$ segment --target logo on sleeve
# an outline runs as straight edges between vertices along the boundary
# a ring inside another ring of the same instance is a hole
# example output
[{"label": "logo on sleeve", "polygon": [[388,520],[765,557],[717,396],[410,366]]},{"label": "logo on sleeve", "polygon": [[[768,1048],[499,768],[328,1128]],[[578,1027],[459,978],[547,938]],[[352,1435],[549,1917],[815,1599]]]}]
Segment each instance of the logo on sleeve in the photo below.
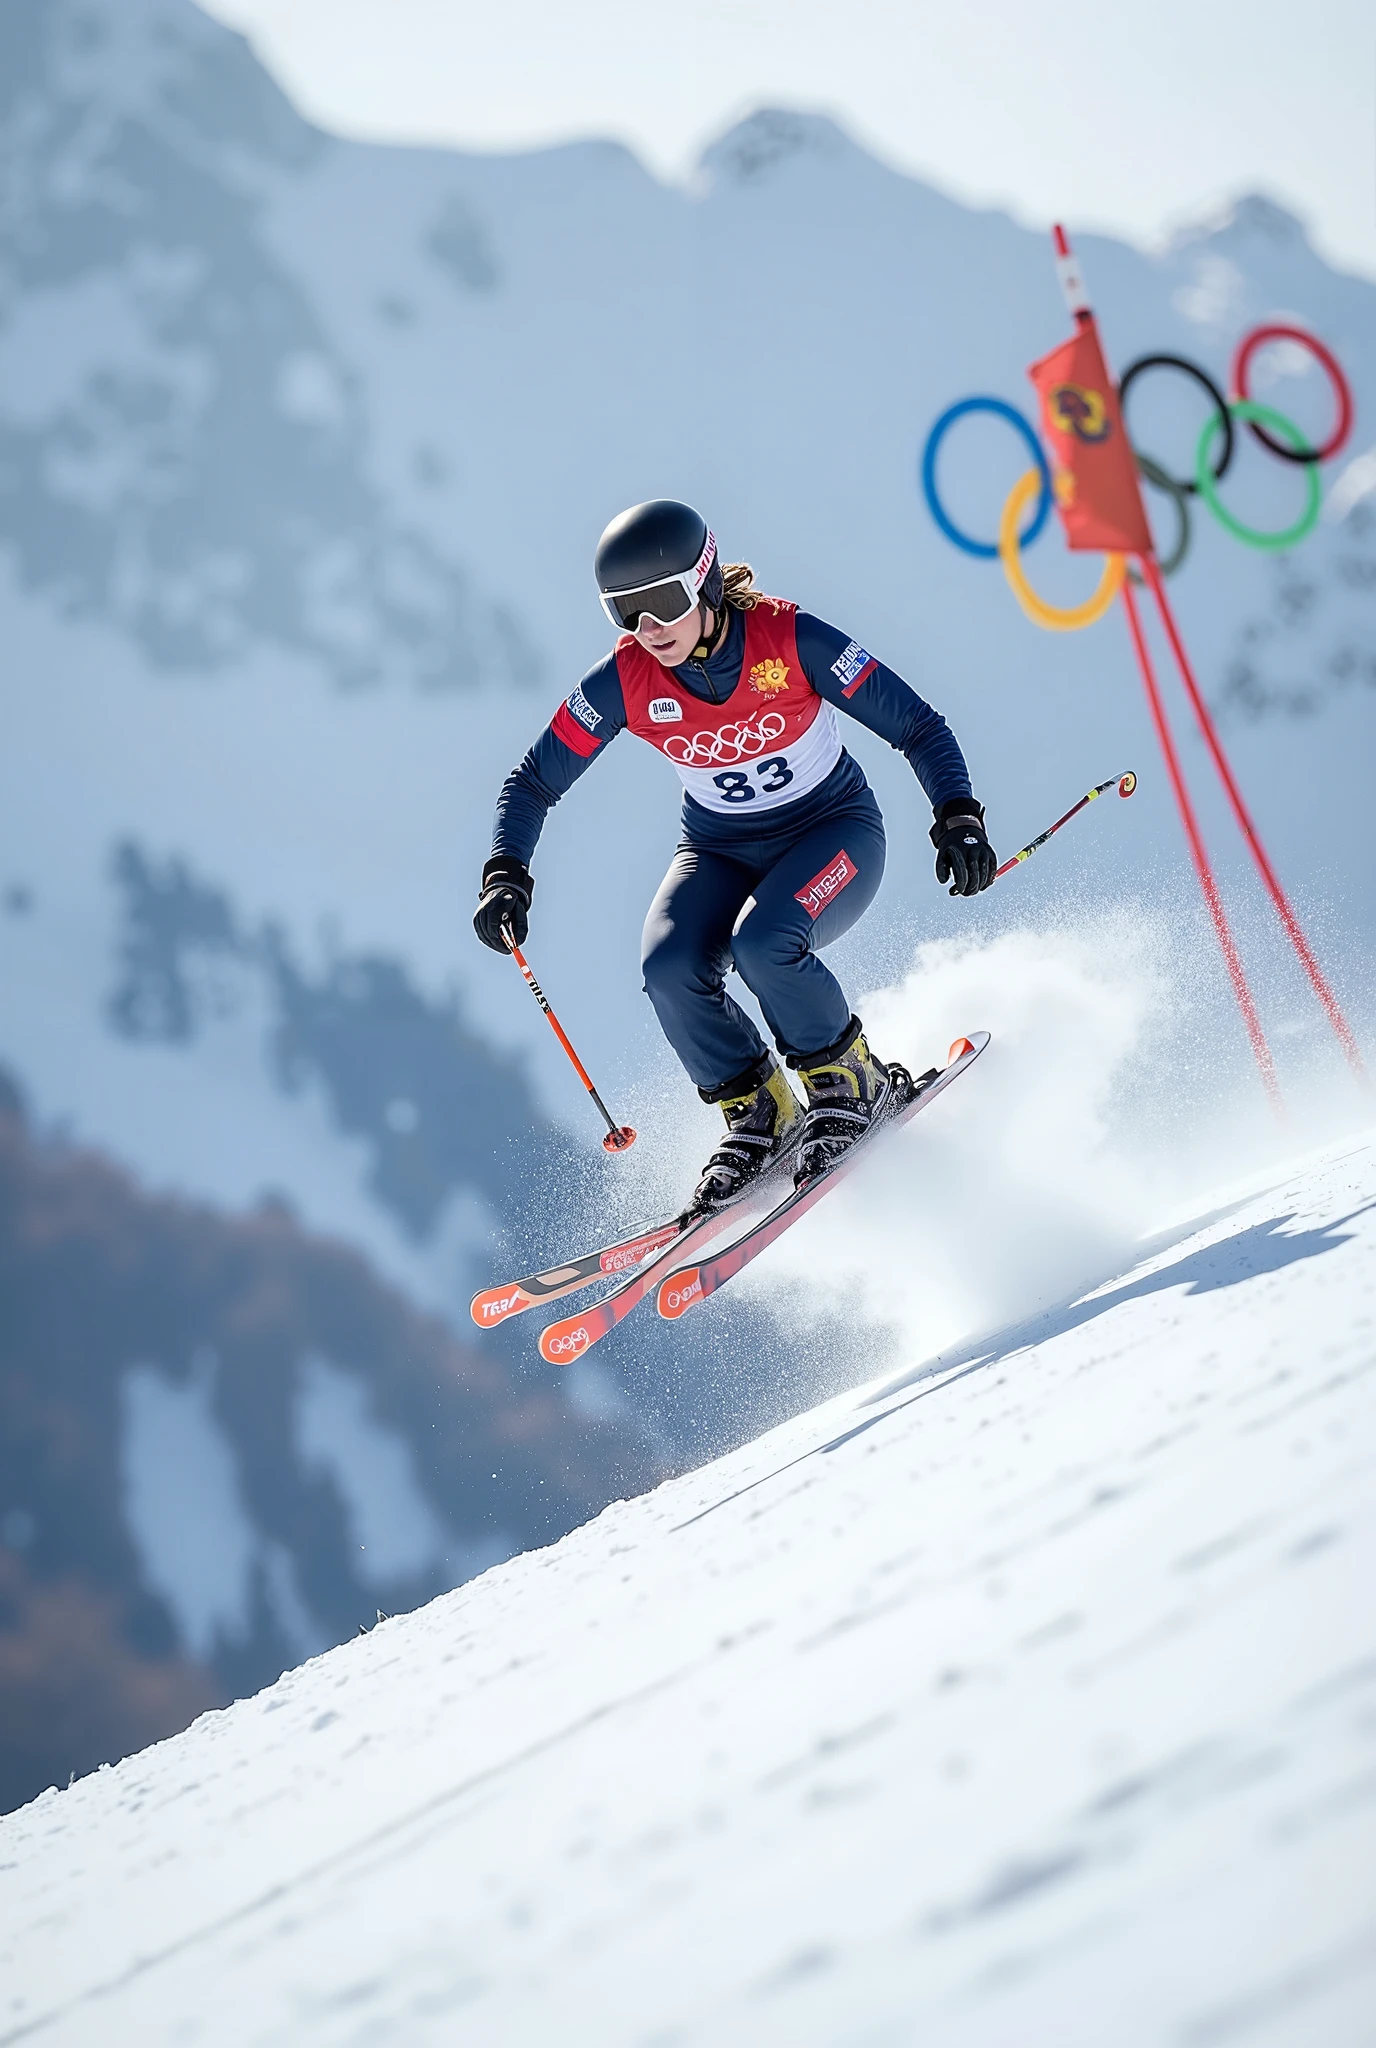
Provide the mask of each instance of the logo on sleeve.
[{"label": "logo on sleeve", "polygon": [[848,698],[854,693],[879,664],[856,640],[851,640],[832,665],[832,672],[842,684],[842,694]]},{"label": "logo on sleeve", "polygon": [[661,697],[650,700],[649,713],[652,722],[659,724],[681,722],[684,716],[681,703],[671,697]]},{"label": "logo on sleeve", "polygon": [[750,686],[756,693],[771,697],[788,689],[789,666],[776,658],[768,658],[753,665],[749,671]]},{"label": "logo on sleeve", "polygon": [[602,717],[592,706],[579,685],[567,700],[567,707],[570,712],[589,732],[593,732],[602,721]]}]

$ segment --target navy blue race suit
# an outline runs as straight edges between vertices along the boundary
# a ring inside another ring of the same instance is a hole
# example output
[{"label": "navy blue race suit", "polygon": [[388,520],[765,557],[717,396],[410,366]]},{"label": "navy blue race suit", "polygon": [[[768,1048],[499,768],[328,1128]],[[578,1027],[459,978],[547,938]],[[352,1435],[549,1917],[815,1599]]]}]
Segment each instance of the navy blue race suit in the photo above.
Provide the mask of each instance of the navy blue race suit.
[{"label": "navy blue race suit", "polygon": [[[757,998],[779,1052],[796,1060],[834,1044],[847,1027],[851,1006],[817,952],[852,926],[874,900],[886,857],[882,814],[860,766],[834,739],[835,763],[795,797],[782,785],[793,781],[784,755],[717,773],[696,770],[713,808],[684,793],[680,846],[646,919],[642,953],[645,987],[667,1037],[698,1089],[715,1092],[755,1067],[765,1049],[755,1023],[726,992],[725,975],[732,965]],[[831,625],[800,611],[792,619],[798,661],[829,722],[832,706],[875,732],[906,756],[933,807],[972,795],[964,757],[945,720],[896,674]],[[548,813],[629,720],[616,650],[593,666],[503,786],[496,811],[492,853],[529,863]],[[742,683],[747,614],[731,607],[723,641],[708,658],[662,671],[663,696],[649,709],[651,718],[683,716],[682,692],[699,707],[725,705]]]}]

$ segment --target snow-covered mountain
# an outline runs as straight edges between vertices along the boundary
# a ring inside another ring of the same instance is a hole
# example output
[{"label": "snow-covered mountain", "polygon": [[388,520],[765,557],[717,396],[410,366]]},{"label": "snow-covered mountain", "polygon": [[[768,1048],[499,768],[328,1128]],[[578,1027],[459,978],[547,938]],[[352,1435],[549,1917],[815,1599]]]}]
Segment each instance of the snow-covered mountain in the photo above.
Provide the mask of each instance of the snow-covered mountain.
[{"label": "snow-covered mountain", "polygon": [[866,1385],[321,1659],[178,1737],[0,1821],[0,2041],[279,2044],[324,2048],[368,2041],[633,2044],[1056,2043],[1058,2048],[1256,2041],[1270,2048],[1363,2048],[1376,2015],[1376,1839],[1372,1833],[1376,1406],[1376,1145],[1370,1133],[1215,1202],[1135,1255],[1101,1288]]},{"label": "snow-covered mountain", "polygon": [[239,1215],[146,1192],[106,1159],[34,1138],[13,1095],[0,1087],[0,1811],[186,1724],[198,1710],[259,1689],[287,1667],[373,1623],[377,1611],[411,1607],[501,1558],[560,1534],[611,1498],[651,1483],[669,1468],[668,1447],[639,1416],[520,1370],[512,1347],[479,1346],[386,1287],[354,1248],[313,1238],[279,1201]]},{"label": "snow-covered mountain", "polygon": [[[637,987],[638,926],[676,837],[677,783],[628,739],[555,814],[540,852],[531,957],[608,1095],[643,1131],[632,1155],[606,1161],[561,1057],[513,971],[477,947],[467,926],[498,780],[606,640],[588,569],[597,532],[626,502],[669,491],[706,507],[728,554],[882,652],[951,715],[1005,851],[1106,774],[1134,765],[1142,782],[977,905],[953,904],[933,885],[924,806],[903,763],[856,735],[890,822],[890,868],[879,907],[836,954],[865,1011],[922,1067],[967,1027],[995,1030],[989,1092],[924,1196],[848,1197],[829,1231],[838,1287],[782,1260],[731,1314],[670,1332],[643,1318],[545,1402],[517,1493],[595,1422],[637,1476],[735,1441],[875,1365],[906,1305],[873,1278],[876,1241],[943,1332],[1018,1304],[969,1261],[950,1190],[1016,1235],[1024,1304],[1120,1251],[1173,1153],[1212,1129],[1217,1096],[1255,1085],[1183,856],[1119,619],[1072,639],[1035,632],[993,569],[951,551],[918,498],[916,459],[937,411],[973,390],[1028,403],[1023,366],[1066,332],[1045,242],[881,166],[824,119],[762,111],[708,149],[691,190],[666,186],[611,144],[496,157],[340,143],[301,121],[239,40],[181,0],[0,0],[0,1062],[29,1108],[34,1146],[92,1145],[130,1176],[127,1207],[152,1234],[164,1199],[189,1200],[225,1247],[269,1199],[300,1228],[300,1274],[345,1244],[369,1260],[376,1284],[460,1325],[471,1286],[672,1205],[713,1124],[666,1056]],[[1370,453],[1376,286],[1326,269],[1289,217],[1254,199],[1155,257],[1094,237],[1079,243],[1114,358],[1178,348],[1222,376],[1238,333],[1271,313],[1309,321],[1349,366],[1359,422],[1316,537],[1290,559],[1248,554],[1204,519],[1177,587],[1180,611],[1267,840],[1358,1023],[1370,1025],[1376,893],[1364,802],[1376,729],[1376,460]],[[271,1508],[263,1443],[241,1431],[232,1374],[206,1375],[211,1299],[170,1323],[150,1293],[126,1327],[171,1334],[98,1350],[102,1497],[112,1501],[146,1415],[175,1416],[252,1473],[244,1555],[308,1568],[290,1503],[333,1488],[334,1534],[347,1528],[347,1498],[301,1437]],[[1184,747],[1291,1089],[1334,1064],[1322,1023],[1257,894],[1192,736]],[[61,1435],[0,1434],[0,1564],[48,1588]],[[985,532],[1024,457],[1009,436],[977,421],[947,446],[942,483],[956,516]],[[437,1473],[388,1346],[358,1369],[428,1488],[415,1511],[464,1527],[459,1477]],[[1183,466],[1199,417],[1179,388],[1135,392],[1133,424],[1158,456]],[[1247,448],[1228,487],[1257,522],[1289,517],[1297,479]],[[193,1657],[218,1596],[210,1567],[181,1617],[162,1599],[163,1647]],[[282,1415],[329,1410],[331,1385],[283,1338]],[[1050,596],[1082,591],[1090,571],[1050,536],[1027,559]],[[1323,381],[1309,369],[1264,387],[1312,432],[1326,416]],[[515,1426],[530,1392],[523,1330],[493,1354]],[[17,1414],[42,1364],[18,1345],[0,1363]],[[328,1612],[367,1592],[339,1540]],[[942,1249],[939,1281],[912,1253],[919,1236]]]}]

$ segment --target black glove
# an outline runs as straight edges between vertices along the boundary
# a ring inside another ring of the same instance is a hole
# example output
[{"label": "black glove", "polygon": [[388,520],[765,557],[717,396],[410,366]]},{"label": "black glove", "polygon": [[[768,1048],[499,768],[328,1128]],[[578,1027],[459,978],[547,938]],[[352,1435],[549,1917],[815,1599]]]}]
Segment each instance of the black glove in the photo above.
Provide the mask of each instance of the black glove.
[{"label": "black glove", "polygon": [[938,883],[950,882],[949,895],[971,896],[989,888],[995,879],[997,864],[996,856],[984,831],[982,806],[967,797],[946,800],[938,809],[929,835],[937,851],[935,870]]},{"label": "black glove", "polygon": [[533,896],[534,880],[526,866],[513,856],[493,855],[484,866],[478,907],[473,922],[477,937],[493,951],[504,954],[509,951],[502,937],[502,925],[508,926],[517,946],[524,944],[528,929],[528,910]]}]

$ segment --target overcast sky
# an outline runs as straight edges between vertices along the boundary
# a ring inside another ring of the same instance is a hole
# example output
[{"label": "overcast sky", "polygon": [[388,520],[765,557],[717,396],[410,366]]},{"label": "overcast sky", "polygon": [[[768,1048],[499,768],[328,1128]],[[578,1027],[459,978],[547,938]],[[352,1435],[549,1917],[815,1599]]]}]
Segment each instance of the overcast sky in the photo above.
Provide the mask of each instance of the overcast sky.
[{"label": "overcast sky", "polygon": [[1016,0],[555,0],[200,0],[210,14],[242,30],[301,110],[335,133],[501,150],[591,135],[621,138],[664,177],[683,177],[702,144],[737,116],[763,103],[829,110],[880,156],[969,200],[1002,205],[1037,227],[1056,217],[1148,242],[1238,192],[1260,189],[1299,212],[1327,257],[1376,278],[1376,7],[1371,0],[1062,0],[1054,10]]}]

